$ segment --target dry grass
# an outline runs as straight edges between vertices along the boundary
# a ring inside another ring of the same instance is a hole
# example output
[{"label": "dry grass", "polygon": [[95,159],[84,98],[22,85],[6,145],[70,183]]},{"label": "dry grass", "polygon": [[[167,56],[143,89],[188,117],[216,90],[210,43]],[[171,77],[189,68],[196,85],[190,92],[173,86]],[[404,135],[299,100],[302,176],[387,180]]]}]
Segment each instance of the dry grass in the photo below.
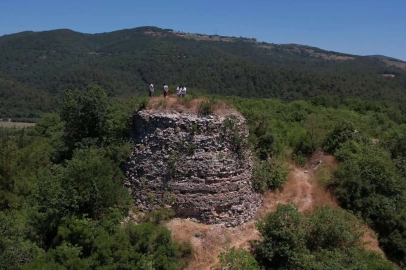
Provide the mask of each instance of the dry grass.
[{"label": "dry grass", "polygon": [[394,66],[398,68],[405,69],[406,69],[406,62],[393,61],[391,60],[386,59],[381,61],[385,62],[388,66]]},{"label": "dry grass", "polygon": [[378,236],[376,234],[372,229],[365,225],[363,225],[363,229],[364,233],[363,237],[361,239],[365,244],[365,246],[364,246],[366,250],[377,252],[383,255],[384,258],[386,258],[385,254],[381,248],[379,246]]},{"label": "dry grass", "polygon": [[312,171],[310,182],[316,182],[318,186],[319,186],[324,188],[331,180],[333,172],[337,169],[338,166],[338,162],[335,157],[331,155],[327,155],[323,153],[321,158],[319,160],[315,159],[310,161],[314,167]]},{"label": "dry grass", "polygon": [[[201,98],[197,98],[193,99],[189,97],[183,98],[177,98],[176,95],[171,95],[166,98],[160,97],[154,97],[149,100],[148,108],[154,110],[167,111],[169,112],[174,111],[182,113],[198,113],[199,107],[201,102],[205,102],[209,99]],[[236,114],[240,115],[237,110],[236,110],[229,105],[221,101],[216,100],[212,107],[214,113],[220,116],[226,116],[232,114]]]},{"label": "dry grass", "polygon": [[260,236],[253,221],[244,224],[235,228],[225,228],[218,225],[207,225],[184,219],[173,219],[165,225],[172,231],[172,237],[174,241],[183,243],[188,241],[192,245],[193,251],[192,260],[186,269],[192,270],[197,269],[207,270],[218,264],[218,255],[231,247],[242,248],[249,250],[252,248],[251,242],[260,240]]},{"label": "dry grass", "polygon": [[36,125],[36,123],[32,123],[18,122],[4,122],[0,121],[0,127],[7,128],[12,128],[21,129],[25,127],[32,127]]}]

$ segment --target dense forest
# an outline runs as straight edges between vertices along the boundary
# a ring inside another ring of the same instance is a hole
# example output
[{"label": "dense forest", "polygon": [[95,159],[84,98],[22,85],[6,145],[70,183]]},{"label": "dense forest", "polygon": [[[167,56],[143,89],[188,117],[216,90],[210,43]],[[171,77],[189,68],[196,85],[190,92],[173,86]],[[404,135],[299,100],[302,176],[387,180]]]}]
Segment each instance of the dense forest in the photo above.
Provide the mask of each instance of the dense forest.
[{"label": "dense forest", "polygon": [[278,98],[285,101],[308,100],[317,96],[327,96],[342,100],[349,97],[357,97],[365,99],[394,101],[404,105],[406,101],[406,63],[377,56],[365,57],[349,55],[294,44],[282,45],[270,44],[246,38],[194,35],[153,27],[142,27],[131,29],[99,34],[85,34],[67,30],[58,30],[42,32],[24,32],[0,37],[0,118],[27,119],[36,120],[42,113],[59,111],[65,89],[75,89],[84,90],[88,84],[100,84],[107,92],[108,96],[123,98],[145,92],[149,82],[154,82],[158,88],[165,83],[173,85],[181,84],[206,90],[211,94],[259,98]]},{"label": "dense forest", "polygon": [[[134,210],[128,191],[123,187],[124,178],[121,165],[129,155],[131,148],[128,135],[133,123],[129,120],[135,111],[148,107],[148,100],[141,97],[122,100],[110,99],[101,87],[92,85],[81,91],[65,91],[60,114],[44,114],[33,129],[0,129],[0,269],[183,269],[193,253],[189,243],[175,243],[162,221],[173,216],[170,210],[156,209],[136,225],[131,222],[123,222],[130,208]],[[306,101],[283,102],[275,99],[250,99],[238,97],[211,96],[208,103],[203,103],[199,110],[206,115],[211,113],[210,107],[217,102],[225,102],[239,110],[247,118],[250,131],[249,145],[255,154],[254,187],[259,192],[283,188],[286,178],[286,163],[304,164],[315,151],[321,150],[333,154],[339,162],[338,168],[320,181],[321,185],[335,196],[342,208],[321,207],[302,215],[294,205],[279,205],[276,212],[270,213],[256,225],[263,237],[251,253],[241,249],[232,249],[220,255],[220,269],[395,269],[406,266],[406,218],[405,214],[406,164],[406,113],[393,103],[358,99],[332,100],[317,98]],[[375,252],[366,250],[361,239],[363,223],[368,225],[377,233],[380,247],[384,250],[387,259]]]}]

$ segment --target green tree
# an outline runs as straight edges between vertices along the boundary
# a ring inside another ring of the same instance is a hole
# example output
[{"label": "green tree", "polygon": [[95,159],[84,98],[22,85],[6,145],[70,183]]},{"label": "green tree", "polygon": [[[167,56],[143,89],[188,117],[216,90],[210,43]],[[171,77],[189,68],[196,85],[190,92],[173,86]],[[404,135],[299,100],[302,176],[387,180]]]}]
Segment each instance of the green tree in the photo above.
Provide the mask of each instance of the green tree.
[{"label": "green tree", "polygon": [[306,240],[305,242],[306,229],[303,225],[303,218],[301,215],[293,205],[281,205],[279,204],[276,212],[267,215],[264,221],[257,224],[259,230],[264,239],[259,245],[257,249],[258,257],[260,263],[268,268],[283,269],[292,269],[301,259],[301,252],[306,252]]},{"label": "green tree", "polygon": [[84,92],[76,91],[66,91],[64,100],[62,105],[61,118],[65,123],[64,136],[65,144],[69,146],[70,149],[87,147],[98,141],[101,141],[106,132],[107,111],[108,105],[107,96],[100,86],[90,85]]},{"label": "green tree", "polygon": [[286,181],[289,170],[285,165],[281,164],[271,161],[259,161],[255,163],[253,171],[253,178],[252,183],[255,190],[262,193],[268,190],[274,190],[278,189],[279,191],[283,191],[283,185]]},{"label": "green tree", "polygon": [[342,143],[355,138],[355,130],[354,125],[350,122],[340,122],[340,123],[336,125],[334,129],[327,137],[323,148],[327,151],[331,153],[334,153],[336,149],[338,149]]}]

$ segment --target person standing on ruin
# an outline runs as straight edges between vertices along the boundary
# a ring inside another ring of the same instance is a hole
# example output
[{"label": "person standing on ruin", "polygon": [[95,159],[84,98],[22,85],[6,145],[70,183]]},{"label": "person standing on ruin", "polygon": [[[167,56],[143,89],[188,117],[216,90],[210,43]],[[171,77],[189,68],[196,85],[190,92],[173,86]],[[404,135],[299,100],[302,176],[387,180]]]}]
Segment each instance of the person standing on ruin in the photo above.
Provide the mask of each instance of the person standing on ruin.
[{"label": "person standing on ruin", "polygon": [[152,97],[154,92],[154,86],[152,82],[151,82],[149,86],[149,97]]},{"label": "person standing on ruin", "polygon": [[184,85],[181,89],[181,94],[183,99],[186,95],[186,88]]},{"label": "person standing on ruin", "polygon": [[164,84],[164,90],[163,94],[164,98],[166,98],[168,94],[169,88],[167,84]]},{"label": "person standing on ruin", "polygon": [[176,90],[177,92],[177,97],[179,98],[181,95],[181,91],[182,87],[180,86],[178,86]]}]

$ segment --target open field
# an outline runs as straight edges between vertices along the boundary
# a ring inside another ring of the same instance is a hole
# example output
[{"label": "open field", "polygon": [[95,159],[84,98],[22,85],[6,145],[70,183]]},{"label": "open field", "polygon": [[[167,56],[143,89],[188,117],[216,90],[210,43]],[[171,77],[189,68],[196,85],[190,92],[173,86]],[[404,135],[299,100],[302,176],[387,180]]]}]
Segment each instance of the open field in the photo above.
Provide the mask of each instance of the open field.
[{"label": "open field", "polygon": [[25,127],[32,127],[36,125],[36,123],[17,122],[6,122],[0,121],[0,127],[3,128],[12,128],[21,129]]}]

